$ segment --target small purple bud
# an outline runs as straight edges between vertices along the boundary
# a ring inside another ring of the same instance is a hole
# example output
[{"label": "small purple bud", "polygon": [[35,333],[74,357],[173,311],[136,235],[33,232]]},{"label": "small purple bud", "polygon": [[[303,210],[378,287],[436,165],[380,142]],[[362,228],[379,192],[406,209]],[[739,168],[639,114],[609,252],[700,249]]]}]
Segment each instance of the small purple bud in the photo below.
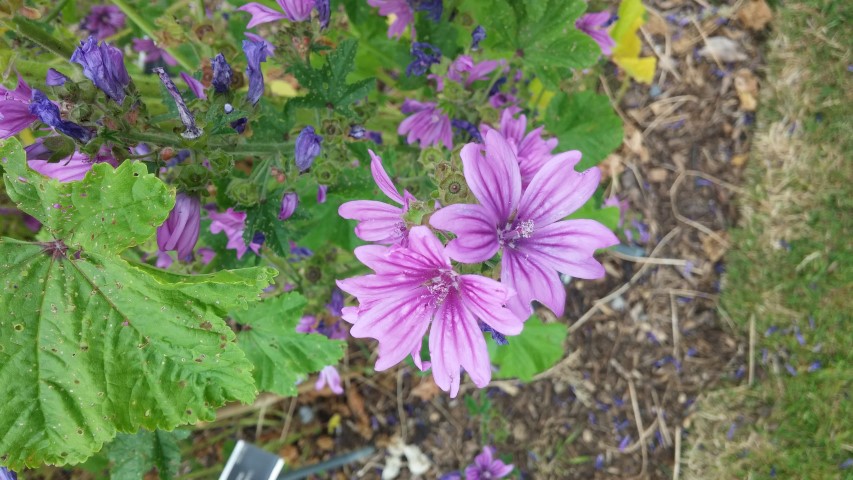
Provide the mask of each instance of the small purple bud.
[{"label": "small purple bud", "polygon": [[625,450],[629,445],[631,440],[631,436],[629,435],[625,435],[620,442],[618,447],[620,452],[624,452]]},{"label": "small purple bud", "polygon": [[44,95],[44,93],[37,89],[32,89],[32,99],[28,107],[30,113],[38,117],[44,123],[62,133],[83,143],[86,143],[93,138],[92,132],[86,128],[73,122],[61,119],[59,108]]},{"label": "small purple bud", "polygon": [[368,131],[366,135],[368,139],[372,141],[378,145],[382,145],[383,141],[381,133],[376,131]]},{"label": "small purple bud", "polygon": [[65,82],[69,80],[67,76],[52,68],[50,68],[47,73],[45,82],[47,86],[61,86],[65,84]]},{"label": "small purple bud", "polygon": [[318,13],[318,17],[320,21],[321,29],[325,29],[329,26],[331,11],[330,4],[330,0],[315,0],[315,6]]},{"label": "small purple bud", "polygon": [[247,63],[246,74],[249,80],[249,86],[246,98],[248,102],[255,106],[264,92],[264,80],[261,68],[260,63],[266,61],[267,53],[266,42],[258,42],[251,40],[243,40],[243,50],[247,59]]},{"label": "small purple bud", "polygon": [[233,113],[234,109],[232,105],[228,103],[227,102],[224,106],[224,112],[227,114]]},{"label": "small purple bud", "polygon": [[196,126],[194,117],[186,105],[177,88],[169,76],[162,67],[153,68],[153,72],[158,74],[162,83],[170,94],[175,102],[182,122],[187,130],[181,134],[184,138],[193,139],[200,137],[204,131]]},{"label": "small purple bud", "polygon": [[361,139],[365,137],[366,131],[364,127],[360,125],[352,125],[350,131],[349,136],[355,139]]},{"label": "small purple bud", "polygon": [[200,99],[204,100],[208,97],[206,97],[204,85],[198,80],[194,78],[186,72],[181,72],[180,75],[181,77],[188,86],[195,96]]},{"label": "small purple bud", "polygon": [[230,126],[239,134],[243,134],[245,130],[248,122],[248,117],[242,117],[234,121],[230,122]]},{"label": "small purple bud", "polygon": [[813,361],[808,368],[808,372],[812,372],[816,371],[821,368],[821,362],[819,361]]},{"label": "small purple bud", "polygon": [[479,143],[483,143],[482,137],[477,127],[470,123],[464,120],[458,119],[453,119],[451,122],[451,126],[461,133],[467,133],[470,138],[473,142]]},{"label": "small purple bud", "polygon": [[440,63],[442,54],[439,48],[425,42],[413,42],[411,49],[411,54],[415,59],[406,67],[406,76],[422,76],[428,71],[431,65]]},{"label": "small purple bud", "polygon": [[179,261],[191,259],[193,249],[199,237],[200,225],[200,199],[180,191],[176,196],[175,206],[164,223],[157,229],[157,241],[160,251],[177,251]]},{"label": "small purple bud", "polygon": [[286,220],[292,216],[296,209],[298,205],[299,201],[298,195],[293,192],[286,192],[282,197],[280,213],[279,212],[278,219],[281,220]]},{"label": "small purple bud", "polygon": [[327,198],[328,185],[324,185],[320,184],[319,186],[318,184],[317,199],[317,204],[321,204],[326,202]]},{"label": "small purple bud", "polygon": [[320,154],[323,137],[315,134],[315,129],[311,126],[306,126],[300,133],[297,138],[295,148],[295,162],[300,172],[307,170],[310,168],[315,158]]},{"label": "small purple bud", "polygon": [[342,316],[342,310],[344,307],[344,297],[342,291],[335,287],[332,292],[331,297],[331,301],[326,306],[328,311],[332,316],[337,317]]},{"label": "small purple bud", "polygon": [[472,39],[471,50],[479,50],[479,45],[486,37],[486,33],[485,29],[482,25],[478,25],[473,31],[471,35]]},{"label": "small purple bud", "polygon": [[786,363],[785,367],[788,372],[791,376],[797,376],[797,372],[795,368],[791,365]]},{"label": "small purple bud", "polygon": [[212,84],[216,93],[227,93],[231,87],[233,73],[223,54],[219,52],[211,61],[213,72]]},{"label": "small purple bud", "polygon": [[124,64],[121,50],[105,42],[98,45],[94,37],[90,37],[79,45],[72,55],[71,61],[82,65],[86,77],[91,81],[110,98],[121,104],[126,96],[125,89],[131,81]]}]

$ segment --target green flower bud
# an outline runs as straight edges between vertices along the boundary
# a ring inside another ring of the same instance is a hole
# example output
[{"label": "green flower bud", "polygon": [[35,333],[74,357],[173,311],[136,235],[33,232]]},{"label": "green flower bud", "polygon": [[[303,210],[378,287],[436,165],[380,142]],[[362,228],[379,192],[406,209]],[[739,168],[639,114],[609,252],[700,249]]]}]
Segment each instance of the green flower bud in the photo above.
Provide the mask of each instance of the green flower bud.
[{"label": "green flower bud", "polygon": [[210,165],[212,174],[216,177],[222,177],[230,173],[234,166],[234,161],[232,157],[223,153],[215,152],[208,157],[208,161]]},{"label": "green flower bud", "polygon": [[418,161],[424,166],[428,168],[437,165],[446,160],[443,151],[439,148],[433,147],[429,147],[421,151]]},{"label": "green flower bud", "polygon": [[344,128],[340,121],[333,119],[327,119],[322,121],[322,131],[326,136],[333,137],[341,137],[344,133]]},{"label": "green flower bud", "polygon": [[456,172],[452,172],[438,184],[441,194],[441,202],[444,206],[457,203],[464,203],[468,196],[469,189],[463,175]]},{"label": "green flower bud", "polygon": [[427,206],[424,202],[420,201],[414,201],[409,204],[409,208],[404,215],[403,218],[408,225],[420,225],[424,216],[429,213]]},{"label": "green flower bud", "polygon": [[237,204],[249,207],[259,203],[259,194],[257,186],[254,183],[247,179],[235,178],[229,184],[226,190],[226,195]]},{"label": "green flower bud", "polygon": [[[206,191],[207,186],[211,179],[211,171],[201,165],[195,164],[191,164],[180,167],[180,171],[178,175],[177,182],[179,186],[179,190],[189,193],[194,193]],[[229,197],[237,201],[231,194],[232,181],[228,188],[228,193]],[[257,197],[257,192],[255,188],[255,194]]]},{"label": "green flower bud", "polygon": [[319,164],[315,164],[312,172],[319,183],[325,185],[331,185],[336,183],[338,171],[331,162],[325,161]]}]

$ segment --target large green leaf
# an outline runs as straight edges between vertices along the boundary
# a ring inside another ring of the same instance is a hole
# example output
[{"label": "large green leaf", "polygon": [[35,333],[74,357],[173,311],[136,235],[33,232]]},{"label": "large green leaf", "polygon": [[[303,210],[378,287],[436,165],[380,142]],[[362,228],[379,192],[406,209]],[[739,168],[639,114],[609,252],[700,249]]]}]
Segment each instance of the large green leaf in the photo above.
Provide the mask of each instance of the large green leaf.
[{"label": "large green leaf", "polygon": [[299,378],[319,370],[328,365],[336,364],[343,355],[344,342],[337,340],[329,340],[324,335],[297,333],[296,328],[307,300],[298,293],[288,293],[277,297],[267,299],[252,306],[248,311],[236,312],[232,315],[237,322],[250,328],[238,333],[238,343],[255,366],[254,376],[259,389],[285,395],[292,396],[297,394],[296,383]]},{"label": "large green leaf", "polygon": [[544,324],[539,318],[532,316],[525,324],[522,332],[519,336],[508,337],[508,345],[498,346],[490,337],[487,342],[492,363],[500,367],[495,378],[517,378],[524,381],[530,381],[535,375],[548,369],[561,359],[564,353],[563,343],[567,335],[567,326],[561,323],[552,323]]},{"label": "large green leaf", "polygon": [[586,91],[568,95],[562,92],[557,93],[548,106],[545,121],[548,131],[556,135],[559,141],[560,150],[579,150],[584,154],[577,168],[581,170],[597,165],[622,144],[623,132],[621,119],[615,113],[607,97]]},{"label": "large green leaf", "polygon": [[161,480],[172,480],[177,476],[181,458],[179,442],[190,436],[190,431],[180,430],[169,432],[158,430],[153,432],[142,430],[135,434],[119,434],[109,446],[108,455],[111,463],[110,478],[118,480],[142,480],[146,474],[156,467]]},{"label": "large green leaf", "polygon": [[147,241],[166,217],[174,201],[168,188],[147,171],[144,164],[127,162],[116,168],[98,163],[81,182],[61,183],[38,174],[27,167],[24,153],[16,139],[0,143],[0,161],[4,163],[7,192],[20,208],[40,220],[56,240],[46,243],[26,243],[6,238],[0,239],[0,458],[10,467],[78,463],[85,460],[119,432],[137,432],[139,428],[172,430],[176,426],[214,418],[215,408],[231,400],[252,401],[256,392],[250,372],[252,365],[234,342],[234,334],[220,317],[256,298],[275,273],[272,269],[256,268],[193,276],[168,273],[149,266],[128,263],[117,255],[127,247]]}]

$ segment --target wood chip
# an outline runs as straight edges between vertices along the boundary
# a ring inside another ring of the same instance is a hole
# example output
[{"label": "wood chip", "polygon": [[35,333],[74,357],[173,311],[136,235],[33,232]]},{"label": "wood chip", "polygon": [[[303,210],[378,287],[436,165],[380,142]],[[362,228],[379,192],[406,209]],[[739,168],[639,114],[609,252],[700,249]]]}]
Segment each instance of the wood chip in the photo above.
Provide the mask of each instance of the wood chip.
[{"label": "wood chip", "polygon": [[754,31],[762,31],[772,19],[772,11],[764,0],[753,0],[746,3],[737,13],[738,20],[746,27]]}]

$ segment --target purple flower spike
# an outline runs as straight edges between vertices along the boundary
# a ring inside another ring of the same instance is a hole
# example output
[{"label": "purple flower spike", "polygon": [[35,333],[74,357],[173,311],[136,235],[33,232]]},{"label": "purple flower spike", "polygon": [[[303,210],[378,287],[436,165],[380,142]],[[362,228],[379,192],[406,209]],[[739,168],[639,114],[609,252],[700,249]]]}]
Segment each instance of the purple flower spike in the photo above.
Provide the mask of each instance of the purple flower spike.
[{"label": "purple flower spike", "polygon": [[216,93],[227,93],[231,87],[233,73],[223,54],[219,52],[211,61],[213,72],[212,84]]},{"label": "purple flower spike", "polygon": [[499,459],[494,458],[495,452],[494,447],[486,446],[481,454],[476,456],[473,464],[469,465],[465,470],[465,476],[466,480],[487,480],[504,478],[510,474],[514,468],[513,464],[507,465]]},{"label": "purple flower spike", "polygon": [[264,92],[264,80],[260,64],[261,62],[265,62],[267,57],[267,47],[265,42],[258,42],[251,40],[243,40],[243,50],[247,59],[247,63],[246,74],[249,80],[249,86],[246,98],[248,102],[255,106]]},{"label": "purple flower spike", "polygon": [[368,4],[373,7],[378,7],[380,15],[388,17],[393,15],[394,20],[389,27],[387,35],[390,38],[398,38],[402,36],[408,26],[412,25],[412,37],[414,37],[414,11],[407,0],[367,0]]},{"label": "purple flower spike", "polygon": [[93,136],[91,131],[73,122],[61,119],[59,108],[52,102],[40,90],[32,89],[32,100],[29,106],[30,113],[38,117],[39,120],[60,132],[83,143],[87,143]]},{"label": "purple flower spike", "polygon": [[381,191],[390,199],[401,206],[399,207],[372,200],[359,200],[347,202],[340,206],[338,212],[341,217],[359,222],[355,229],[356,236],[362,240],[384,244],[405,244],[408,237],[408,231],[406,223],[403,217],[408,210],[410,203],[416,199],[406,190],[401,195],[382,166],[382,159],[371,150],[367,150],[371,157],[371,172],[375,182]]},{"label": "purple flower spike", "polygon": [[164,69],[158,67],[153,69],[154,73],[157,73],[166,89],[170,94],[175,102],[182,122],[186,130],[182,134],[183,138],[192,139],[200,137],[204,131],[197,127],[194,117],[186,105],[177,88],[169,76]]},{"label": "purple flower spike", "polygon": [[144,54],[144,63],[153,63],[162,59],[169,66],[177,66],[177,60],[164,50],[158,47],[152,39],[147,39],[135,38],[132,40],[133,44],[133,50]]},{"label": "purple flower spike", "polygon": [[312,9],[316,7],[314,0],[277,0],[278,5],[283,12],[280,12],[261,4],[253,2],[247,4],[237,9],[250,13],[252,17],[247,27],[248,29],[260,24],[287,19],[294,22],[302,22],[310,19]]},{"label": "purple flower spike", "polygon": [[532,312],[531,301],[538,300],[559,316],[564,313],[566,293],[558,272],[582,279],[600,278],[605,274],[604,267],[592,257],[595,250],[618,244],[618,240],[610,230],[594,220],[561,220],[586,203],[599,185],[600,172],[596,167],[580,173],[573,168],[581,159],[581,152],[573,151],[558,154],[535,175],[526,189],[522,190],[521,174],[517,158],[508,142],[498,131],[487,131],[484,145],[468,144],[461,151],[465,179],[478,204],[457,204],[444,207],[433,214],[430,223],[433,227],[454,233],[456,237],[447,245],[447,254],[455,260],[466,263],[478,263],[486,260],[502,249],[501,282],[517,292],[517,296],[510,299],[508,305],[516,315],[526,319]]},{"label": "purple flower spike", "polygon": [[39,118],[30,111],[29,106],[32,95],[32,91],[29,86],[22,78],[18,77],[18,82],[15,90],[9,90],[0,85],[0,139],[8,138],[18,133],[26,128]]},{"label": "purple flower spike", "polygon": [[94,37],[90,37],[72,53],[71,61],[83,65],[84,75],[109,97],[121,105],[126,95],[125,88],[130,84],[130,78],[125,67],[121,51],[105,42],[98,45]]},{"label": "purple flower spike", "polygon": [[286,220],[292,216],[296,209],[298,205],[299,201],[298,195],[293,192],[286,192],[282,198],[280,212],[278,216],[278,220]]},{"label": "purple flower spike", "polygon": [[406,67],[406,76],[422,76],[428,71],[431,65],[440,63],[442,55],[440,49],[426,42],[413,42],[411,49],[411,54],[415,59]]},{"label": "purple flower spike", "polygon": [[201,207],[199,198],[180,192],[176,196],[175,206],[164,223],[157,229],[157,242],[160,251],[176,251],[179,260],[188,261],[192,256],[193,249],[198,240],[200,229],[200,211]]},{"label": "purple flower spike", "polygon": [[256,254],[259,253],[260,244],[254,242],[247,246],[243,239],[243,235],[245,228],[246,213],[234,211],[232,208],[228,208],[225,212],[221,213],[213,212],[208,213],[211,219],[210,229],[211,233],[216,234],[221,232],[226,234],[228,241],[226,248],[236,250],[238,260],[251,248]]},{"label": "purple flower spike", "polygon": [[194,78],[186,72],[181,72],[180,75],[181,77],[196,97],[203,100],[206,100],[205,88],[202,82]]},{"label": "purple flower spike", "polygon": [[34,143],[25,148],[28,166],[42,175],[53,178],[61,182],[69,182],[83,179],[94,163],[106,162],[115,167],[119,164],[109,151],[108,146],[103,146],[98,154],[93,159],[85,154],[77,152],[57,162],[48,162],[53,154],[44,144],[44,139],[49,137],[41,137],[36,139]]},{"label": "purple flower spike", "polygon": [[398,126],[398,134],[407,136],[407,144],[419,142],[422,149],[432,146],[444,145],[448,150],[453,148],[451,120],[434,102],[419,102],[408,99],[403,104],[401,111],[407,114],[412,113]]},{"label": "purple flower spike", "polygon": [[333,393],[340,396],[344,392],[341,384],[341,380],[338,370],[333,366],[326,366],[321,371],[315,384],[315,391],[321,391],[327,385]]},{"label": "purple flower spike", "polygon": [[119,7],[111,5],[96,5],[91,8],[90,12],[83,20],[80,25],[81,29],[86,30],[98,40],[102,40],[113,35],[125,27],[126,21],[126,17]]},{"label": "purple flower spike", "polygon": [[300,172],[308,170],[311,166],[315,158],[320,154],[323,137],[316,134],[313,126],[305,126],[297,137],[295,148],[295,163]]},{"label": "purple flower spike", "polygon": [[338,288],[357,297],[360,306],[343,308],[343,319],[353,324],[350,334],[357,338],[373,338],[379,341],[379,356],[375,366],[376,371],[386,370],[411,355],[417,367],[424,368],[420,354],[423,337],[429,329],[429,349],[434,380],[441,389],[449,392],[451,397],[457,397],[461,380],[460,369],[464,368],[477,387],[484,388],[491,380],[491,366],[485,340],[479,328],[478,319],[504,335],[518,335],[524,323],[505,306],[513,292],[503,284],[489,278],[477,275],[461,275],[453,270],[444,246],[426,225],[411,228],[406,247],[372,245],[355,248],[355,256],[375,273],[338,281]]},{"label": "purple flower spike", "polygon": [[61,86],[65,84],[65,82],[69,80],[67,76],[52,68],[49,68],[46,77],[45,82],[47,86]]},{"label": "purple flower spike", "polygon": [[472,37],[471,50],[478,50],[480,43],[487,37],[486,32],[484,26],[478,25],[473,31],[471,37]]},{"label": "purple flower spike", "polygon": [[599,46],[603,55],[608,56],[610,55],[615,44],[615,42],[610,36],[607,29],[611,24],[611,14],[605,10],[601,12],[585,14],[575,22],[575,27],[591,37]]}]

